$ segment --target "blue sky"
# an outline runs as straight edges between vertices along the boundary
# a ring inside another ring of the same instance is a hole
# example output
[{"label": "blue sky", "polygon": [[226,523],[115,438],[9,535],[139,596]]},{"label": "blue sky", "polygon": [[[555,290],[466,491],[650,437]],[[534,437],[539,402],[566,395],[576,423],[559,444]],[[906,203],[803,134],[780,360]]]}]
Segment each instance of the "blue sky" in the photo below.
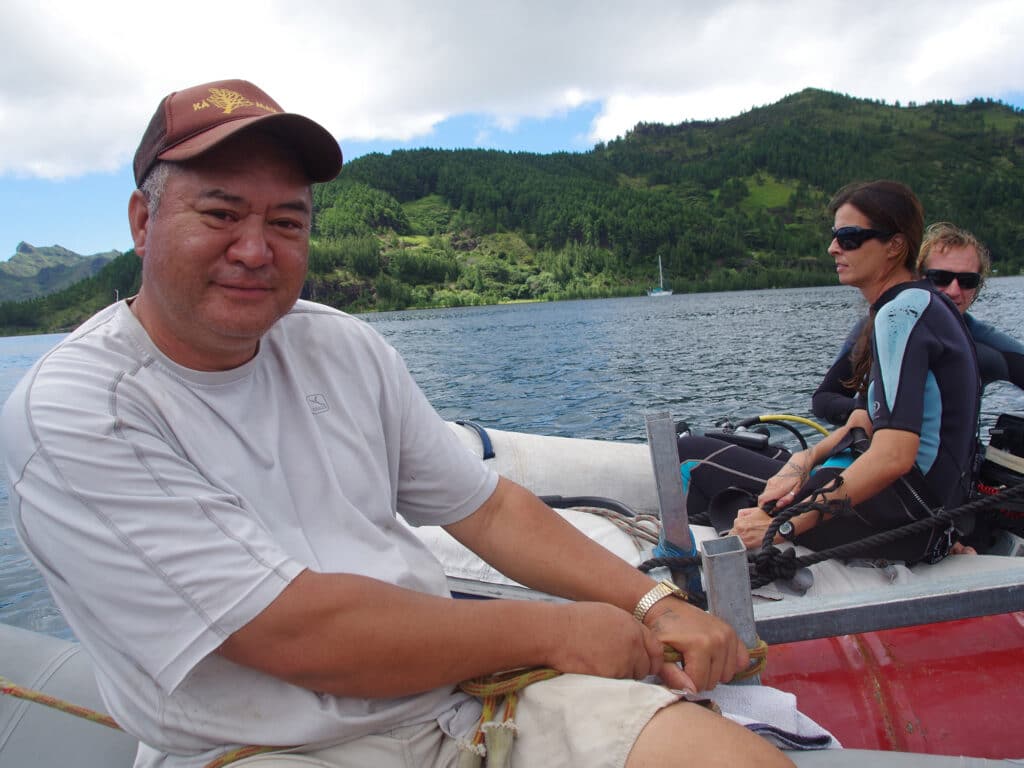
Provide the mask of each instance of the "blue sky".
[{"label": "blue sky", "polygon": [[417,147],[484,148],[535,152],[580,151],[622,135],[640,121],[669,123],[732,116],[808,87],[901,103],[990,97],[1024,108],[1024,4],[1016,0],[977,0],[968,5],[950,0],[860,1],[855,8],[834,0],[720,0],[714,4],[681,0],[572,0],[434,1],[428,5],[407,0],[306,0],[302,3],[180,0],[172,17],[127,1],[6,0],[0,44],[0,260],[11,256],[21,240],[36,246],[60,245],[82,254],[131,247],[125,214],[132,186],[130,161],[139,137],[159,99],[171,90],[221,78],[241,77],[256,82],[286,107],[320,121],[337,137],[348,160],[368,152]]}]

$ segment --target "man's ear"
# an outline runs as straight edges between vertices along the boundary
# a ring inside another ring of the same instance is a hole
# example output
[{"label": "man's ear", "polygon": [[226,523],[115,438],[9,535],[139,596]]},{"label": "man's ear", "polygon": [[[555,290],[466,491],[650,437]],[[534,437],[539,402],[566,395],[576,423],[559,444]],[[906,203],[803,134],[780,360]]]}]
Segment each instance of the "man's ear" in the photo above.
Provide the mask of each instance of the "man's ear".
[{"label": "man's ear", "polygon": [[128,213],[129,222],[135,251],[140,258],[144,257],[145,253],[146,238],[150,221],[149,207],[147,198],[140,190],[136,189],[132,193],[129,200]]}]

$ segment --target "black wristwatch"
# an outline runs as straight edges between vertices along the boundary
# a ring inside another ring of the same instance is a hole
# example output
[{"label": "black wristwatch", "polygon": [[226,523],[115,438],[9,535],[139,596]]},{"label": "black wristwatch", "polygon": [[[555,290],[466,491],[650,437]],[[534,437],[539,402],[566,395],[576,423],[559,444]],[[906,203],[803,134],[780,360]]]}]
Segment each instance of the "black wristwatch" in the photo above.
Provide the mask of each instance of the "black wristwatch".
[{"label": "black wristwatch", "polygon": [[779,535],[788,540],[794,543],[796,532],[791,520],[786,520],[779,526],[778,531]]}]

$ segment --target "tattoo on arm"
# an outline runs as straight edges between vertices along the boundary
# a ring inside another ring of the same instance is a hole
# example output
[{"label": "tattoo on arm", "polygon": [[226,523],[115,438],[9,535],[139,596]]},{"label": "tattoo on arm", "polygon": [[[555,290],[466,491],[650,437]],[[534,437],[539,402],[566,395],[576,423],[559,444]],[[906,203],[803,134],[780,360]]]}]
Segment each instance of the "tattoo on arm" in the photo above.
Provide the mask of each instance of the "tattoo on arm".
[{"label": "tattoo on arm", "polygon": [[805,482],[809,477],[809,472],[805,467],[793,461],[789,461],[778,473],[779,476],[785,478],[797,478],[801,483]]}]

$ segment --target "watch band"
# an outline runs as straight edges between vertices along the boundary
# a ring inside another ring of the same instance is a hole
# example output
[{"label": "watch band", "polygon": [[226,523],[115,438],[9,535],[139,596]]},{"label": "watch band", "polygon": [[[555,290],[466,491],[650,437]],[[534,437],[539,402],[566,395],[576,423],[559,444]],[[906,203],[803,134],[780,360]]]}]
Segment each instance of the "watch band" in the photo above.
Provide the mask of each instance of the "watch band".
[{"label": "watch band", "polygon": [[675,596],[685,600],[687,595],[675,584],[668,580],[661,580],[640,599],[633,611],[633,616],[642,623],[648,612],[654,605],[662,599],[671,596]]}]

